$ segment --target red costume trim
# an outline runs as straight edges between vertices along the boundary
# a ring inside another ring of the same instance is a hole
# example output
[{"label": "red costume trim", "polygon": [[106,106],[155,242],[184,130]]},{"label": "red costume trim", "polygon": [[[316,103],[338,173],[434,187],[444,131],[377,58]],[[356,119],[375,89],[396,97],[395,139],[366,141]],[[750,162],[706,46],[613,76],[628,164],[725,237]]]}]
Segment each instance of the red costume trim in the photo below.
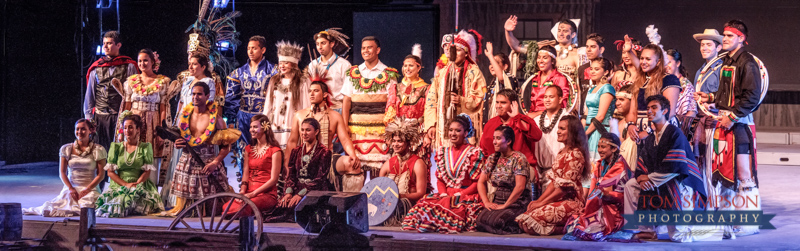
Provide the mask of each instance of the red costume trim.
[{"label": "red costume trim", "polygon": [[[88,87],[90,73],[97,67],[106,67],[117,66],[125,64],[136,64],[137,62],[127,56],[122,55],[109,59],[107,57],[103,57],[94,62],[89,68],[86,77],[87,85]],[[138,67],[137,68],[137,73],[140,73]]]}]

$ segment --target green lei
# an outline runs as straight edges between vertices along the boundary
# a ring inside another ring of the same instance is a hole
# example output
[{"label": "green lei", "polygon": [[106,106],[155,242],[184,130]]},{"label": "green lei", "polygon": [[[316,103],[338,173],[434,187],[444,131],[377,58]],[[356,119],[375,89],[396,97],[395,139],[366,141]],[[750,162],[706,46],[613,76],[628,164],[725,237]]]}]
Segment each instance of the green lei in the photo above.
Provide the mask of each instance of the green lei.
[{"label": "green lei", "polygon": [[376,77],[372,79],[364,78],[358,69],[358,65],[354,65],[348,72],[348,75],[355,89],[361,91],[365,93],[372,93],[386,88],[387,84],[393,79],[396,80],[399,78],[399,74],[397,70],[393,68],[388,67],[383,71]]}]

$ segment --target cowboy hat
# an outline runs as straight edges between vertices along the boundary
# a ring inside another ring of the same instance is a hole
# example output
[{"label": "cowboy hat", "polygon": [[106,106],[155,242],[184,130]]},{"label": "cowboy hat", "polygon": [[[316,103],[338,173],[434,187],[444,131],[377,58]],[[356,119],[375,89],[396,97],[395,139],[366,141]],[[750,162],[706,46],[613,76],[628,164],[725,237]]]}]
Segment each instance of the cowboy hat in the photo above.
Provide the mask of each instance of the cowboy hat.
[{"label": "cowboy hat", "polygon": [[719,32],[715,29],[705,29],[703,33],[695,34],[694,33],[693,37],[697,42],[701,42],[701,40],[712,40],[717,42],[721,44],[722,42],[723,36],[719,34]]}]

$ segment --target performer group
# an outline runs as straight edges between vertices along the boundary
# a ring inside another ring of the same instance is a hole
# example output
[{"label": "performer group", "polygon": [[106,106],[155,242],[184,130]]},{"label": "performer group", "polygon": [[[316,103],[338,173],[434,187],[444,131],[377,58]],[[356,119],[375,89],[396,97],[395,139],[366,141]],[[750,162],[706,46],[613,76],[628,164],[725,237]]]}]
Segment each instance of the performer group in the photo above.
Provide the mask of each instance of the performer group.
[{"label": "performer group", "polygon": [[[325,29],[311,37],[319,56],[303,69],[298,65],[305,49],[294,42],[279,42],[273,48],[262,35],[250,37],[246,44],[248,60],[240,67],[224,73],[207,34],[200,28],[191,32],[187,58],[188,68],[173,80],[157,73],[162,63],[156,51],[141,49],[135,60],[119,53],[124,40],[116,30],[105,33],[102,46],[105,56],[89,67],[83,117],[75,123],[75,140],[59,149],[61,179],[65,186],[58,197],[24,213],[58,217],[78,215],[81,207],[94,207],[100,217],[125,217],[131,215],[175,216],[200,199],[222,192],[238,192],[253,201],[268,222],[294,221],[294,207],[311,191],[359,192],[369,178],[388,177],[397,184],[400,200],[392,216],[382,224],[410,231],[449,233],[480,231],[498,234],[562,235],[564,240],[630,242],[657,239],[685,242],[729,239],[758,233],[758,226],[641,226],[636,230],[623,230],[623,215],[643,210],[680,211],[759,210],[754,115],[767,90],[767,73],[762,61],[747,51],[748,29],[741,20],[731,20],[718,30],[710,28],[693,36],[706,63],[691,77],[683,65],[680,51],[662,47],[656,27],[646,27],[647,43],[627,35],[612,44],[595,32],[578,46],[576,20],[562,19],[554,28],[554,41],[519,41],[513,36],[518,19],[513,15],[502,25],[511,52],[499,52],[474,29],[443,36],[441,57],[436,65],[423,65],[419,45],[401,62],[382,62],[379,36],[360,37],[362,64],[353,66],[344,55],[350,50],[349,37],[336,28]],[[756,197],[757,203],[742,207],[719,202],[721,197]],[[418,75],[423,67],[435,67],[435,76],[429,81]],[[618,49],[623,56],[617,61],[602,56],[606,49]],[[239,184],[228,183],[227,168],[236,168]],[[490,72],[484,74],[477,65],[478,60],[490,61]],[[236,200],[228,202],[233,213],[245,205]],[[235,156],[233,166],[222,163],[228,154]],[[274,52],[279,60],[271,63],[265,56]],[[175,110],[168,103],[175,97],[179,102]],[[401,71],[387,65],[402,65]]]}]

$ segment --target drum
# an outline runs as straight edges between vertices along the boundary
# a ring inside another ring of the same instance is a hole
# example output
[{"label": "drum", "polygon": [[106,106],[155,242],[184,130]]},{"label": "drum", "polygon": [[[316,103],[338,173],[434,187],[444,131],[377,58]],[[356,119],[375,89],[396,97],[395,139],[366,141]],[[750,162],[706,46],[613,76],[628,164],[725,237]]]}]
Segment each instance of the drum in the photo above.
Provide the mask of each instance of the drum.
[{"label": "drum", "polygon": [[393,180],[385,177],[378,177],[368,182],[360,191],[367,194],[367,205],[369,221],[369,226],[375,226],[381,224],[389,218],[394,212],[397,206],[399,199],[399,194],[397,185]]}]

